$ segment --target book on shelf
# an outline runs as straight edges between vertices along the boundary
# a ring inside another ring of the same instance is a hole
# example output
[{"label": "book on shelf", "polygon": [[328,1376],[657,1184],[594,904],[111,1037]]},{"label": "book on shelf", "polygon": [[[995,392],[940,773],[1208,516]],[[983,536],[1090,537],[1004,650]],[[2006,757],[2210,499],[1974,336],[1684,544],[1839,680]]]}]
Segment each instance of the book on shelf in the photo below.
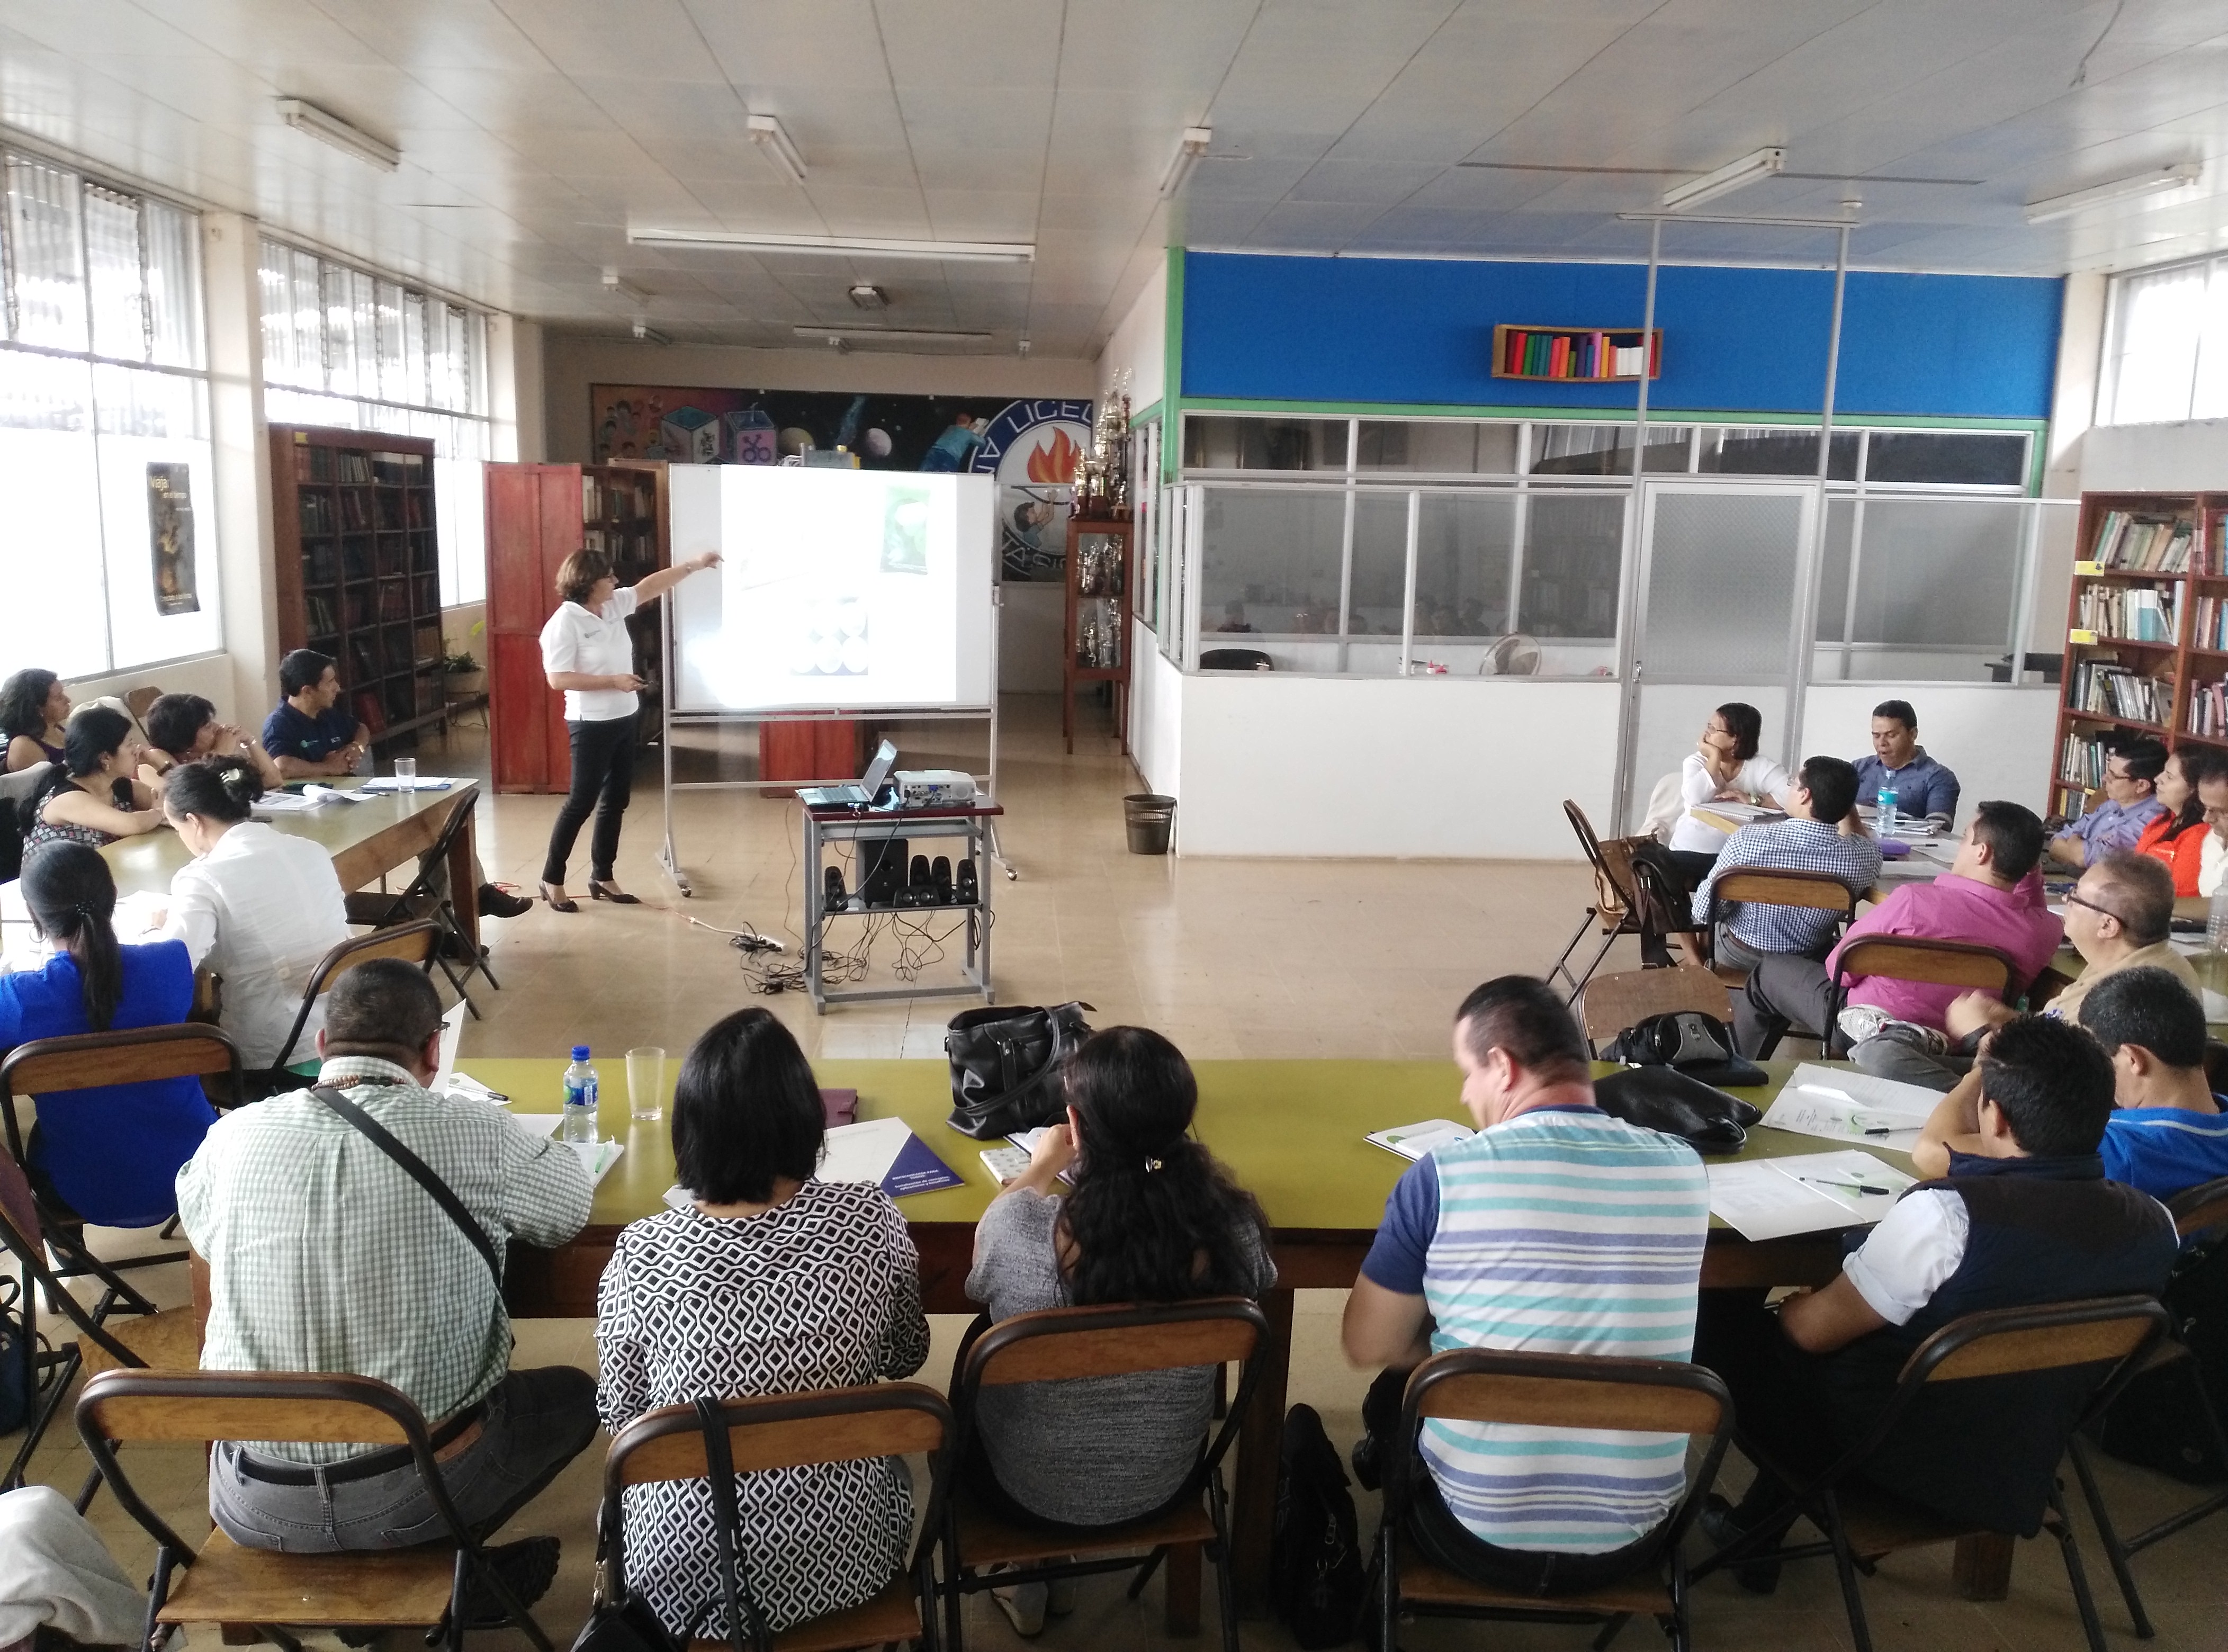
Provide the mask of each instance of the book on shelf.
[{"label": "book on shelf", "polygon": [[2188,573],[2195,536],[2194,525],[2185,518],[2146,515],[2115,509],[2105,512],[2097,530],[2090,559],[2100,569]]},{"label": "book on shelf", "polygon": [[2074,709],[2106,716],[2164,725],[2171,723],[2174,682],[2171,676],[2153,676],[2110,661],[2082,661],[2070,673],[2068,705]]},{"label": "book on shelf", "polygon": [[2113,747],[2101,736],[2074,732],[2065,735],[2058,764],[2058,778],[2064,783],[2091,791],[2102,791],[2108,761]]},{"label": "book on shelf", "polygon": [[[1550,330],[1508,326],[1502,330],[1497,372],[1506,377],[1580,381],[1640,377],[1646,362],[1651,375],[1661,369],[1661,340],[1658,335],[1652,352],[1642,346],[1637,330]],[[611,490],[628,503],[620,505],[620,515],[630,517],[636,513],[628,506],[637,497],[631,490]],[[1616,342],[1628,337],[1630,343]]]},{"label": "book on shelf", "polygon": [[2173,587],[2100,585],[2080,587],[2076,595],[2077,627],[2071,640],[2078,644],[2117,640],[2172,644],[2177,636],[2175,593]]},{"label": "book on shelf", "polygon": [[2186,732],[2202,737],[2214,739],[2228,738],[2228,681],[2217,680],[2193,685],[2188,714],[2185,723]]},{"label": "book on shelf", "polygon": [[2228,603],[2218,597],[2199,597],[2195,603],[2189,643],[2193,648],[2228,652]]},{"label": "book on shelf", "polygon": [[304,598],[305,624],[310,635],[323,637],[333,635],[338,629],[335,623],[332,606],[323,596],[307,594]]}]

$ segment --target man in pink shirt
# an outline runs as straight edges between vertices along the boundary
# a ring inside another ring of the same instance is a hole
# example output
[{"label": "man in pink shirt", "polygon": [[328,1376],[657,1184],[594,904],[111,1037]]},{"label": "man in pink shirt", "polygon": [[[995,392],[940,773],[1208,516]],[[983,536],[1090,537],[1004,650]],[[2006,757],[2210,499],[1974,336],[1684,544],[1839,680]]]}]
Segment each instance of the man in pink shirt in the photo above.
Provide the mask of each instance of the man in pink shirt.
[{"label": "man in pink shirt", "polygon": [[[1982,803],[1962,840],[1951,869],[1930,882],[1905,883],[1852,925],[1824,964],[1794,957],[1770,959],[1735,996],[1736,1037],[1777,1028],[1821,1028],[1832,1009],[1833,970],[1849,945],[1867,936],[1910,936],[1993,947],[2012,959],[2015,972],[2008,996],[2015,999],[2049,962],[2062,942],[2063,925],[2046,908],[2038,868],[2046,842],[2042,823],[2031,811],[2013,803]],[[1956,1048],[1943,1029],[1948,1006],[1964,989],[1874,976],[1850,982],[1835,1041],[1864,1071],[1947,1091],[1970,1061],[1970,1051]]]}]

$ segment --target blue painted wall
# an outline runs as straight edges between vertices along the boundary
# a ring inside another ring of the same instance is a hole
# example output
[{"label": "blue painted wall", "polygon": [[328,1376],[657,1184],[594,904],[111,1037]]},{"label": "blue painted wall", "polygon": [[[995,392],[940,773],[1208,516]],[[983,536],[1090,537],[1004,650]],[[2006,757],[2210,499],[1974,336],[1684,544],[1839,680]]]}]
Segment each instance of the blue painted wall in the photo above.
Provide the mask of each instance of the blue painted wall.
[{"label": "blue painted wall", "polygon": [[[1185,396],[1322,401],[1608,408],[1632,407],[1636,387],[1561,385],[1492,377],[1491,338],[1496,323],[1637,327],[1643,313],[1643,266],[1312,258],[1187,253],[1183,284],[1182,388]],[[1838,413],[2043,419],[2048,416],[2063,286],[2054,279],[1851,272],[1847,282]],[[1656,320],[1664,335],[1664,371],[1649,393],[1652,406],[1692,411],[1816,413],[1821,403],[1832,290],[1830,272],[1666,266],[1659,274]]]}]

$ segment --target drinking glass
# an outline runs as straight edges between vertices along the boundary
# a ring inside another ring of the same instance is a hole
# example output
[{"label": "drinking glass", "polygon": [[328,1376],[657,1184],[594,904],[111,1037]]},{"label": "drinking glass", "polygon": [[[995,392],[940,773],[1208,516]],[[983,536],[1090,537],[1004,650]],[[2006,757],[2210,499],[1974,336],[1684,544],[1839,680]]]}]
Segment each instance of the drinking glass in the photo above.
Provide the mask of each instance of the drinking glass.
[{"label": "drinking glass", "polygon": [[394,759],[394,776],[400,791],[413,794],[417,788],[418,761],[415,758]]},{"label": "drinking glass", "polygon": [[663,1076],[666,1053],[662,1047],[642,1047],[629,1050],[625,1056],[631,1117],[636,1120],[654,1121],[663,1117]]}]

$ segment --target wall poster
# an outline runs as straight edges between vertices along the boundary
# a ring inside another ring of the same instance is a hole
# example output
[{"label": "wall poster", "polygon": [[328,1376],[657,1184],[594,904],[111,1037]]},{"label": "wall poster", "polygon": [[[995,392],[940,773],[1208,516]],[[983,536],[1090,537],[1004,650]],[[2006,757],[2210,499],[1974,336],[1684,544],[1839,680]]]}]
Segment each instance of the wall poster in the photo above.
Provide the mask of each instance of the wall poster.
[{"label": "wall poster", "polygon": [[190,495],[190,465],[179,462],[154,462],[146,465],[153,583],[157,611],[166,617],[199,611],[195,537]]},{"label": "wall poster", "polygon": [[970,399],[958,397],[596,384],[590,388],[594,460],[661,459],[674,463],[809,465],[829,462],[839,447],[855,458],[861,469],[989,474],[999,483],[1000,563],[1003,579],[1020,581],[1062,579],[1071,484],[1092,439],[1092,405],[1089,400]]}]

